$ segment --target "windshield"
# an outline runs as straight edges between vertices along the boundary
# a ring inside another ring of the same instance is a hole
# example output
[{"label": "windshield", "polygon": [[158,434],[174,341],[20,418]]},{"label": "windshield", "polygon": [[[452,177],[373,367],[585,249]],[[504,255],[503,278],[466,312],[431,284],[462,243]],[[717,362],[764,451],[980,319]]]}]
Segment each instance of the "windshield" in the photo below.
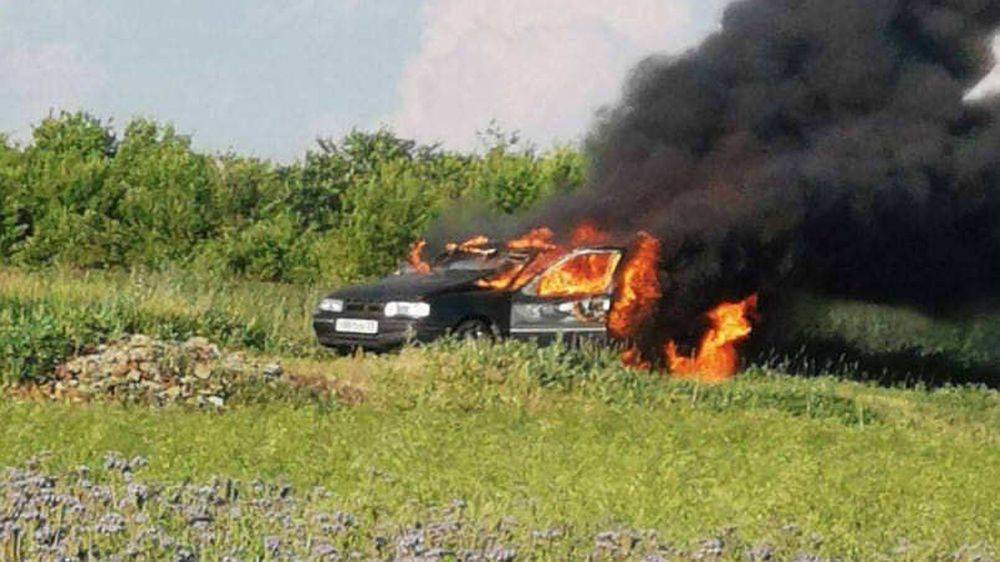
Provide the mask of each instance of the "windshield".
[{"label": "windshield", "polygon": [[521,256],[515,256],[508,254],[493,253],[489,255],[471,255],[464,253],[445,253],[438,257],[432,266],[432,271],[446,272],[451,271],[477,271],[487,273],[525,263],[526,259]]},{"label": "windshield", "polygon": [[[446,252],[439,255],[430,266],[430,274],[445,274],[451,272],[478,272],[487,274],[516,267],[522,267],[528,260],[527,255],[493,252],[480,254],[461,252]],[[396,274],[403,275],[420,273],[408,263],[403,263]]]},{"label": "windshield", "polygon": [[489,260],[479,259],[461,259],[457,260],[452,260],[442,263],[436,264],[432,267],[432,271],[479,271],[488,272],[497,270],[504,265],[504,261],[493,259]]}]

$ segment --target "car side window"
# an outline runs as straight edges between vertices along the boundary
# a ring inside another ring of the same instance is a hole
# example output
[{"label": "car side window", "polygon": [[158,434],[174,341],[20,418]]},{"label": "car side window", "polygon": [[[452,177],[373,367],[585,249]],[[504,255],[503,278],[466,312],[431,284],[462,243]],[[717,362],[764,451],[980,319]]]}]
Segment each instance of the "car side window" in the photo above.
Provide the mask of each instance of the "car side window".
[{"label": "car side window", "polygon": [[525,288],[526,293],[541,297],[564,298],[597,296],[611,292],[615,272],[621,258],[621,253],[611,250],[589,250],[569,255],[547,269]]}]

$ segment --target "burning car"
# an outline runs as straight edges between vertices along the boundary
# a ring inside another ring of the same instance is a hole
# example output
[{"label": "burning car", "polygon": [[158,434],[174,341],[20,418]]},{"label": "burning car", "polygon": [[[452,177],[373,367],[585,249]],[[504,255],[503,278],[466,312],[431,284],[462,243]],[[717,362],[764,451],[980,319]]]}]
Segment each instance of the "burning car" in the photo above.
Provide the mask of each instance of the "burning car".
[{"label": "burning car", "polygon": [[406,266],[395,274],[372,284],[346,288],[330,294],[319,303],[313,321],[318,340],[325,346],[339,348],[387,349],[412,341],[426,342],[451,334],[461,337],[509,337],[549,341],[559,338],[574,340],[606,337],[617,273],[623,260],[624,248],[596,244],[575,246],[569,249],[553,244],[551,232],[539,230],[521,239],[495,246],[482,236],[460,244],[449,244],[445,252],[428,265],[420,256],[424,244],[416,245]]},{"label": "burning car", "polygon": [[551,229],[538,228],[519,238],[498,246],[482,235],[459,244],[449,244],[432,264],[422,260],[424,242],[415,243],[405,266],[394,275],[373,284],[346,288],[329,295],[320,302],[313,320],[318,339],[325,346],[344,349],[386,349],[411,341],[427,342],[451,333],[459,337],[509,337],[548,342],[561,338],[569,343],[586,339],[615,340],[622,351],[622,360],[632,368],[664,368],[675,377],[714,382],[730,379],[739,368],[738,346],[750,336],[757,305],[756,294],[737,302],[722,302],[704,315],[706,330],[697,346],[680,347],[668,334],[657,332],[655,317],[664,294],[661,289],[661,242],[647,233],[639,231],[627,247],[609,244],[609,236],[585,224],[576,228],[564,243],[558,243]]}]

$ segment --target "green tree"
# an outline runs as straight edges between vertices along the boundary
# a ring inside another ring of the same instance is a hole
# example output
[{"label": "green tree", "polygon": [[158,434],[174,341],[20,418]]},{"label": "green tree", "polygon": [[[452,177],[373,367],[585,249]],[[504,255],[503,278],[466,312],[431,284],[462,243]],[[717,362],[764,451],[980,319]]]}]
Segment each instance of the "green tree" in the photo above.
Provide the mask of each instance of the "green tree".
[{"label": "green tree", "polygon": [[323,139],[298,162],[286,166],[233,154],[213,155],[194,151],[190,139],[170,126],[140,118],[127,123],[120,139],[109,125],[86,113],[51,114],[33,130],[31,143],[22,148],[0,136],[0,260],[31,265],[61,264],[84,268],[136,268],[195,267],[229,275],[273,281],[309,281],[334,278],[353,280],[385,273],[393,269],[408,247],[447,208],[514,214],[583,182],[584,162],[579,152],[567,147],[542,153],[494,127],[485,133],[485,151],[477,153],[458,153],[404,139],[385,129],[369,132],[354,130],[339,141]]},{"label": "green tree", "polygon": [[114,235],[105,237],[104,233],[117,231],[114,200],[107,197],[104,190],[110,163],[117,148],[116,138],[111,129],[96,118],[85,113],[64,113],[47,117],[32,132],[33,143],[23,152],[23,171],[21,189],[14,196],[14,203],[20,215],[19,223],[23,238],[18,244],[17,259],[29,263],[61,262],[79,266],[102,266],[121,261],[121,245]]},{"label": "green tree", "polygon": [[413,241],[417,239],[434,217],[438,199],[432,190],[426,189],[419,174],[402,162],[387,162],[366,181],[354,186],[345,195],[343,221],[332,239],[334,260],[340,264],[342,278],[356,279],[385,273],[395,268]]},{"label": "green tree", "polygon": [[23,157],[19,149],[12,145],[6,136],[0,134],[0,261],[8,260],[16,244],[22,240],[30,228],[29,220],[25,209],[21,207],[20,195],[23,190]]},{"label": "green tree", "polygon": [[221,220],[218,192],[220,183],[218,170],[212,157],[192,152],[190,138],[177,134],[172,126],[165,126],[143,119],[136,119],[128,124],[110,169],[107,196],[117,202],[117,212],[131,248],[128,262],[154,266],[188,256],[197,243],[217,234]]}]

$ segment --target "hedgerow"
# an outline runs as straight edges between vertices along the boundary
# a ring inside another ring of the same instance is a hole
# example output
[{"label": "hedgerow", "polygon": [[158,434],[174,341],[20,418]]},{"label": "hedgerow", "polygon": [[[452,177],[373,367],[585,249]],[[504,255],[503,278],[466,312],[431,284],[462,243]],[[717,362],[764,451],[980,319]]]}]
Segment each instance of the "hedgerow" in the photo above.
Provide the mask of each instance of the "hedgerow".
[{"label": "hedgerow", "polygon": [[562,148],[540,153],[513,136],[489,130],[483,153],[458,153],[404,139],[384,129],[373,132],[353,131],[339,141],[322,139],[298,161],[286,165],[233,154],[212,155],[195,151],[189,137],[164,124],[136,118],[119,130],[87,113],[53,113],[33,129],[31,140],[21,147],[0,136],[0,261],[21,266],[57,265],[90,269],[131,268],[160,269],[180,267],[211,271],[222,276],[284,282],[349,281],[390,272],[408,247],[446,207],[478,205],[500,213],[515,213],[554,193],[572,189],[583,182],[583,157],[577,150]]}]

